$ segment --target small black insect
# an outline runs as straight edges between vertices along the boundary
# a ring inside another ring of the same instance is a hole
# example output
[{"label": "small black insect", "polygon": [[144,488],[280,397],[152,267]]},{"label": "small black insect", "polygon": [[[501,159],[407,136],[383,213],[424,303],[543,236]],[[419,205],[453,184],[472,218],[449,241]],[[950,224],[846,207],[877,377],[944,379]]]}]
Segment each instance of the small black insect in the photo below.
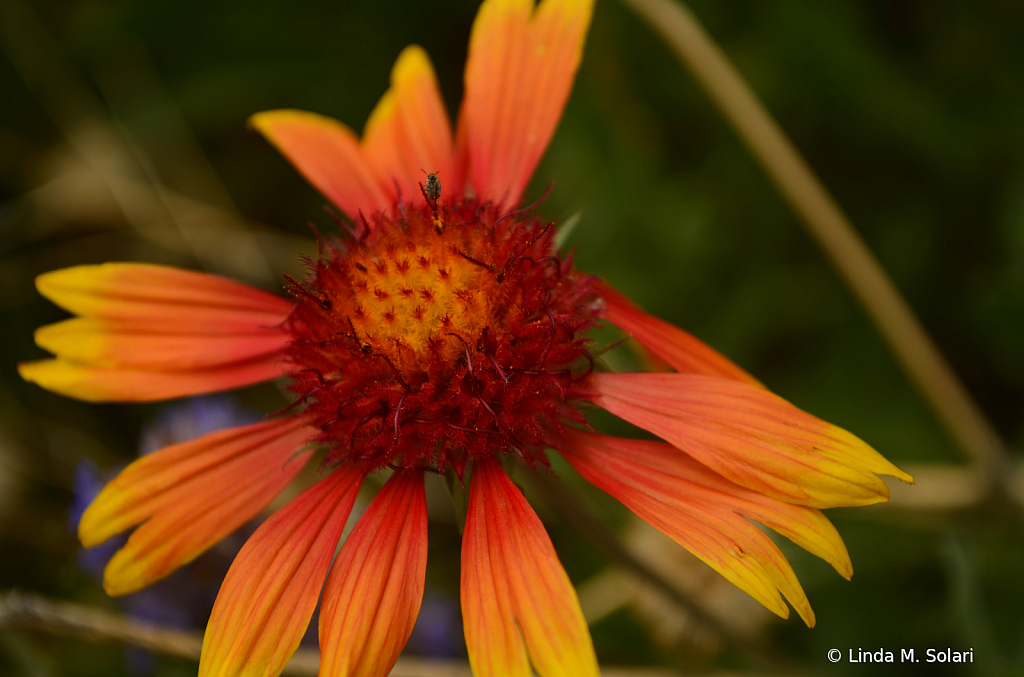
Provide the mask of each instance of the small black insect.
[{"label": "small black insect", "polygon": [[441,194],[441,184],[436,173],[427,173],[427,178],[426,183],[422,186],[424,195],[431,204],[436,204]]}]

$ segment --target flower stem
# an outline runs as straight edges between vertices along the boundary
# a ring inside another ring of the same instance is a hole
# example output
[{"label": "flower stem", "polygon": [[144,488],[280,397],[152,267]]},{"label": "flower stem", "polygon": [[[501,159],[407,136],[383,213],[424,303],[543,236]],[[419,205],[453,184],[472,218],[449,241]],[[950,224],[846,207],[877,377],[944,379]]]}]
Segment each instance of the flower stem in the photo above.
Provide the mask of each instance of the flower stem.
[{"label": "flower stem", "polygon": [[[143,648],[158,653],[198,661],[202,640],[201,633],[169,628],[83,605],[50,599],[34,593],[9,589],[0,592],[0,634],[22,628],[94,642],[120,643]],[[464,659],[452,659],[402,656],[395,665],[389,677],[473,677]],[[318,673],[319,653],[315,648],[300,647],[281,674],[296,677],[315,677]],[[677,672],[666,669],[625,666],[601,670],[604,677],[673,677]]]}]

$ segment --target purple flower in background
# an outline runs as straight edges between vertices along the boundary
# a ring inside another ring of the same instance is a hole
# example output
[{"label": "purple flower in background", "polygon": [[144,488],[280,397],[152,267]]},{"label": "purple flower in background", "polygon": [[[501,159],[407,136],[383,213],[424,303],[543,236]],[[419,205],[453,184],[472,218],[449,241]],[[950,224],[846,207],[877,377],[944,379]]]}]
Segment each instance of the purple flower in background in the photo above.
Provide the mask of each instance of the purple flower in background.
[{"label": "purple flower in background", "polygon": [[232,398],[222,395],[211,395],[191,398],[163,406],[158,410],[155,420],[144,428],[140,435],[139,456],[146,455],[169,445],[194,439],[206,434],[226,428],[253,423],[262,419],[261,415],[254,411],[243,408]]},{"label": "purple flower in background", "polygon": [[459,600],[456,596],[427,591],[424,596],[418,617],[406,646],[406,652],[422,656],[445,657],[466,656],[466,651]]}]

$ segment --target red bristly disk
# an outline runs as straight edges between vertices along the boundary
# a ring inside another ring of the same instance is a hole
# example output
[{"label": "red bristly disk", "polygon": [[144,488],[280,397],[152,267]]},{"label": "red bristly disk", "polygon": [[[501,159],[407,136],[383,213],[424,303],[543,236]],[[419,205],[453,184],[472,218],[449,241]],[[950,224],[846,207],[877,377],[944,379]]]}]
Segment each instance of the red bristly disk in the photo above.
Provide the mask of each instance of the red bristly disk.
[{"label": "red bristly disk", "polygon": [[594,325],[597,302],[595,278],[581,274],[555,252],[553,224],[519,212],[501,214],[493,204],[468,201],[438,211],[436,203],[403,210],[399,219],[380,214],[365,222],[364,235],[333,243],[321,239],[321,254],[306,283],[289,285],[297,304],[285,325],[294,338],[288,351],[294,393],[331,448],[327,460],[332,465],[355,459],[379,467],[444,471],[452,467],[460,476],[467,460],[512,452],[531,466],[546,465],[545,447],[558,448],[565,422],[585,423],[576,406],[587,393],[586,378],[592,367],[586,334]]}]

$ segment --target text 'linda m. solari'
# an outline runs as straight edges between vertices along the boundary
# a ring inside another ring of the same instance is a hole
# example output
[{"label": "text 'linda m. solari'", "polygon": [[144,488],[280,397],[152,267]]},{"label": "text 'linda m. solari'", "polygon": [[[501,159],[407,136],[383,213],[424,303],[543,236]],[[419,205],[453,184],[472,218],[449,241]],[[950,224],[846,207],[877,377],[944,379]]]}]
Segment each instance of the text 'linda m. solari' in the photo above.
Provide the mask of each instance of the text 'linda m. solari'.
[{"label": "text 'linda m. solari'", "polygon": [[[959,651],[949,648],[943,649],[927,648],[924,653],[924,663],[973,663],[973,647],[965,651]],[[896,663],[896,658],[895,652],[882,649],[867,651],[859,649],[849,649],[849,663]],[[915,649],[899,649],[899,662],[921,662],[921,658],[917,656]]]}]

